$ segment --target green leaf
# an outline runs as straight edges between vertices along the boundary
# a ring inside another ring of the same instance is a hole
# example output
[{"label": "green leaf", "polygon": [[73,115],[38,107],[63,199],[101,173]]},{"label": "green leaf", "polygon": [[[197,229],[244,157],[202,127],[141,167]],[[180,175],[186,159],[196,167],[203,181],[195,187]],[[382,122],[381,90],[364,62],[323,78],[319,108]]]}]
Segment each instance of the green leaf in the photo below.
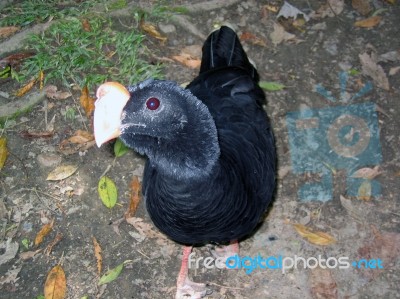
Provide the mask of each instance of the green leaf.
[{"label": "green leaf", "polygon": [[350,69],[349,71],[348,69],[348,74],[351,76],[359,75],[361,72],[359,70],[355,69]]},{"label": "green leaf", "polygon": [[114,207],[117,201],[117,189],[115,183],[109,178],[105,176],[104,176],[100,178],[98,185],[98,191],[100,198],[105,206],[109,208],[110,208]]},{"label": "green leaf", "polygon": [[284,85],[280,83],[275,82],[261,81],[259,84],[262,89],[269,91],[277,91],[281,90],[285,88],[285,85]]},{"label": "green leaf", "polygon": [[23,246],[27,249],[29,249],[29,245],[30,241],[26,238],[24,238],[21,242]]},{"label": "green leaf", "polygon": [[120,157],[127,153],[129,149],[122,141],[118,138],[115,143],[114,146],[114,153],[116,157]]},{"label": "green leaf", "polygon": [[106,272],[100,279],[98,285],[102,285],[113,281],[119,276],[124,266],[124,263],[121,263],[116,267]]}]

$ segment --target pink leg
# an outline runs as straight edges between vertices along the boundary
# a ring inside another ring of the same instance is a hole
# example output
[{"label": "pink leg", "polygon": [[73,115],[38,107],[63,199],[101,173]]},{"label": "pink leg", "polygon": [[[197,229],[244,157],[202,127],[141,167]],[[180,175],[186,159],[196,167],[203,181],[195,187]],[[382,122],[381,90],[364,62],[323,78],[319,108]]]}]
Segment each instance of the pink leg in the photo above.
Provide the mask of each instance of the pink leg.
[{"label": "pink leg", "polygon": [[192,250],[192,246],[185,246],[183,250],[183,255],[181,267],[178,277],[177,282],[177,292],[175,298],[178,299],[198,299],[202,298],[208,294],[209,294],[208,290],[206,289],[206,285],[202,283],[195,283],[191,281],[188,277],[188,262],[189,256]]}]

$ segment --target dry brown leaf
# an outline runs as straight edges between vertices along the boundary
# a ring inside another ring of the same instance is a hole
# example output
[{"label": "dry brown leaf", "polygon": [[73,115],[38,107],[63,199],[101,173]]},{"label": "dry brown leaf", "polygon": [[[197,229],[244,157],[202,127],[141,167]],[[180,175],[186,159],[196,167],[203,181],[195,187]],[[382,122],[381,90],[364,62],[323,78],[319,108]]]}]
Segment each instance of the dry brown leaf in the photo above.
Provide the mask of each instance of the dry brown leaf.
[{"label": "dry brown leaf", "polygon": [[42,90],[44,85],[44,73],[45,72],[41,71],[39,73],[39,89]]},{"label": "dry brown leaf", "polygon": [[89,19],[84,19],[80,22],[82,23],[82,27],[84,31],[89,32],[91,31],[91,26],[88,20]]},{"label": "dry brown leaf", "polygon": [[62,234],[58,232],[56,236],[53,240],[46,248],[44,252],[47,256],[49,256],[54,246],[60,242],[62,240],[63,236]]},{"label": "dry brown leaf", "polygon": [[52,221],[44,225],[41,229],[37,234],[35,238],[34,245],[36,246],[40,245],[43,241],[44,237],[46,237],[52,230],[54,223],[54,218]]},{"label": "dry brown leaf", "polygon": [[267,5],[263,5],[262,8],[263,12],[265,10],[270,11],[274,13],[277,13],[279,11],[279,7],[278,6],[266,4]]},{"label": "dry brown leaf", "polygon": [[379,165],[378,165],[373,168],[367,168],[369,167],[359,169],[352,174],[351,177],[358,178],[368,179],[371,180],[373,179],[382,173],[379,169]]},{"label": "dry brown leaf", "polygon": [[65,273],[61,265],[56,265],[48,274],[46,280],[44,288],[44,293],[45,299],[61,299],[65,298],[66,292],[66,278]]},{"label": "dry brown leaf", "polygon": [[320,245],[328,245],[332,244],[336,242],[336,239],[328,234],[320,231],[316,231],[313,229],[305,226],[301,224],[293,224],[293,225],[295,229],[303,238],[307,239],[307,241],[313,244]]},{"label": "dry brown leaf", "polygon": [[69,92],[65,91],[63,92],[58,90],[57,86],[53,85],[49,85],[45,87],[45,92],[47,97],[51,99],[58,100],[63,100],[68,98],[72,96],[73,95]]},{"label": "dry brown leaf", "polygon": [[0,137],[0,171],[3,168],[8,155],[7,144],[7,139],[4,137]]},{"label": "dry brown leaf", "polygon": [[6,27],[0,27],[0,37],[7,38],[9,36],[10,36],[19,30],[20,30],[20,27],[14,26],[10,26]]},{"label": "dry brown leaf", "polygon": [[94,253],[96,258],[97,264],[98,275],[100,275],[102,270],[102,251],[100,245],[95,237],[93,235],[92,239],[94,247]]},{"label": "dry brown leaf", "polygon": [[75,135],[69,138],[68,141],[72,143],[79,144],[83,144],[94,140],[94,138],[93,134],[87,131],[81,130],[77,130],[75,133]]},{"label": "dry brown leaf", "polygon": [[382,19],[382,17],[380,16],[373,16],[366,19],[360,20],[355,22],[354,25],[355,27],[370,28],[374,27],[378,25]]},{"label": "dry brown leaf", "polygon": [[389,90],[390,88],[388,79],[383,69],[380,65],[377,64],[377,58],[375,54],[373,53],[372,52],[370,56],[368,53],[364,53],[359,55],[360,60],[362,67],[362,71],[364,75],[370,76],[377,85],[379,87],[385,90]]},{"label": "dry brown leaf", "polygon": [[19,256],[22,260],[27,260],[34,257],[34,256],[42,251],[41,247],[40,249],[38,249],[34,251],[28,251],[20,253]]},{"label": "dry brown leaf", "polygon": [[37,131],[23,131],[20,133],[23,138],[49,138],[53,136],[54,134],[54,132],[46,131],[41,131],[43,132]]},{"label": "dry brown leaf", "polygon": [[49,173],[46,179],[47,180],[55,181],[62,180],[69,177],[70,176],[75,173],[75,172],[78,168],[78,166],[72,165],[61,165],[57,167],[54,170]]},{"label": "dry brown leaf", "polygon": [[288,41],[292,41],[296,43],[302,42],[300,41],[302,40],[297,39],[295,35],[287,32],[285,31],[284,27],[279,24],[275,23],[274,24],[274,28],[273,32],[270,33],[270,37],[272,42],[275,46],[283,42]]},{"label": "dry brown leaf", "polygon": [[140,26],[141,29],[151,36],[161,41],[161,42],[165,42],[167,39],[167,37],[162,36],[160,32],[156,29],[156,26],[152,24],[147,22],[141,21]]},{"label": "dry brown leaf", "polygon": [[310,14],[311,19],[312,18],[317,19],[328,17],[334,17],[338,15],[343,11],[344,7],[344,0],[328,0],[326,4],[322,5],[318,10]]},{"label": "dry brown leaf", "polygon": [[134,175],[130,185],[131,191],[129,208],[125,214],[125,218],[129,218],[134,216],[141,199],[141,185],[139,181],[138,176]]},{"label": "dry brown leaf", "polygon": [[331,270],[318,267],[311,270],[310,277],[310,288],[312,298],[317,299],[334,299],[338,298],[337,284],[333,277]]},{"label": "dry brown leaf", "polygon": [[240,37],[240,40],[245,41],[246,41],[252,44],[261,46],[266,47],[267,47],[267,43],[262,38],[258,37],[255,35],[249,32],[243,32]]},{"label": "dry brown leaf", "polygon": [[33,87],[37,80],[37,78],[34,78],[25,85],[19,89],[17,90],[16,95],[17,96],[19,97],[24,95],[33,88]]},{"label": "dry brown leaf", "polygon": [[190,55],[186,53],[181,53],[178,55],[172,56],[173,59],[181,63],[190,68],[199,68],[201,64],[201,60]]},{"label": "dry brown leaf", "polygon": [[95,99],[91,97],[90,98],[89,91],[86,85],[82,88],[80,99],[80,103],[85,112],[86,116],[89,117],[91,116],[93,112],[95,107],[94,105]]},{"label": "dry brown leaf", "polygon": [[125,219],[128,223],[135,227],[135,228],[139,233],[139,234],[148,238],[166,238],[165,236],[155,229],[153,225],[148,223],[144,222],[142,218],[135,217],[131,217]]},{"label": "dry brown leaf", "polygon": [[29,51],[25,51],[23,52],[15,53],[8,56],[0,60],[0,66],[3,66],[10,65],[13,67],[14,67],[20,64],[23,60],[32,56],[35,55],[35,52]]},{"label": "dry brown leaf", "polygon": [[372,10],[369,0],[352,0],[352,7],[358,12],[362,15],[365,16],[369,14]]}]

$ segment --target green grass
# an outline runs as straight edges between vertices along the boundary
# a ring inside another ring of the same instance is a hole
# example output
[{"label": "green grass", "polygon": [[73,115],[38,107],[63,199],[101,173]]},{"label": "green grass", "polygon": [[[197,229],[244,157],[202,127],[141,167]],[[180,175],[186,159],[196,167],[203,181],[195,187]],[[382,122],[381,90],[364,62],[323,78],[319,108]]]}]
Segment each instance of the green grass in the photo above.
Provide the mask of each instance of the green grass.
[{"label": "green grass", "polygon": [[8,6],[1,10],[0,26],[20,26],[22,27],[30,25],[33,23],[40,23],[44,22],[50,18],[59,19],[68,16],[79,16],[86,13],[97,3],[103,2],[100,0],[91,0],[78,2],[72,0],[68,1],[50,0],[24,0]]},{"label": "green grass", "polygon": [[46,81],[61,80],[65,85],[76,84],[80,86],[98,84],[108,80],[118,81],[124,84],[131,84],[152,77],[160,77],[160,66],[150,64],[146,61],[147,51],[143,44],[145,36],[134,30],[127,32],[113,31],[111,19],[96,17],[87,18],[90,25],[90,31],[85,31],[82,24],[82,19],[74,18],[68,18],[60,21],[51,26],[44,34],[30,36],[28,43],[28,50],[34,50],[37,54],[24,62],[20,74],[23,80],[38,74],[39,70],[45,73]]}]

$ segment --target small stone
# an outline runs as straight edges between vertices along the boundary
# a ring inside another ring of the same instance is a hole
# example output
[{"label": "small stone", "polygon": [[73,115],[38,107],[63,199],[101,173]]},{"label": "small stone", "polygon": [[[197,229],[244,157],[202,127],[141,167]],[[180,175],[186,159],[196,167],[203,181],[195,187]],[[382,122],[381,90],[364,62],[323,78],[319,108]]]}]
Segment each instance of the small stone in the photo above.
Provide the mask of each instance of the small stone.
[{"label": "small stone", "polygon": [[170,34],[176,32],[176,27],[174,25],[170,24],[162,24],[161,22],[158,26],[161,32],[165,34]]},{"label": "small stone", "polygon": [[62,160],[61,156],[60,156],[56,154],[50,154],[42,153],[44,154],[40,154],[37,156],[37,160],[40,165],[40,166],[47,167],[54,167],[60,164]]}]

